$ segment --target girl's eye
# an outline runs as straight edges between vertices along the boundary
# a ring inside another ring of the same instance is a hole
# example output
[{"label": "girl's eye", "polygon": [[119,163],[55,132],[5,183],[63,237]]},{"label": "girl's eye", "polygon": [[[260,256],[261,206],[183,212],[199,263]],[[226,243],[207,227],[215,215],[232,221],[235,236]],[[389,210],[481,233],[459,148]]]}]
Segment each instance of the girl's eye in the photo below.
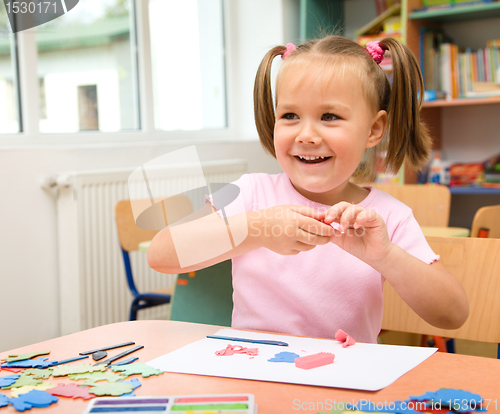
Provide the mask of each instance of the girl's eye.
[{"label": "girl's eye", "polygon": [[296,114],[292,113],[287,113],[283,115],[283,118],[289,120],[297,119],[299,117]]},{"label": "girl's eye", "polygon": [[325,121],[332,121],[338,118],[336,115],[330,113],[326,113],[322,115],[322,120]]}]

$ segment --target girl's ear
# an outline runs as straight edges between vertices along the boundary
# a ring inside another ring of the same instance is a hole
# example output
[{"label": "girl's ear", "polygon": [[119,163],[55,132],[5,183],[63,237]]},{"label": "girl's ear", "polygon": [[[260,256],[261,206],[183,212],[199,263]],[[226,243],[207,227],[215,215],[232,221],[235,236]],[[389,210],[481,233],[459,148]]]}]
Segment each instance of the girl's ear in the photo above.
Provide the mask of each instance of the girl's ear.
[{"label": "girl's ear", "polygon": [[366,143],[366,148],[371,148],[375,146],[380,143],[384,136],[388,126],[388,116],[386,111],[382,110],[377,113],[377,114],[373,120],[369,136]]}]

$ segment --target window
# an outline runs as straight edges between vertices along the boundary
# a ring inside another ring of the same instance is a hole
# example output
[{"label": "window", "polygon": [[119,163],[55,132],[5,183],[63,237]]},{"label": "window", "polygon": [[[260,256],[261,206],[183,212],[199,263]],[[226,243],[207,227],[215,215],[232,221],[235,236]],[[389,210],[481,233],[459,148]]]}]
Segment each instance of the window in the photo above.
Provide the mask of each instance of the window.
[{"label": "window", "polygon": [[105,1],[81,0],[75,8],[62,17],[37,27],[36,32],[38,77],[43,80],[40,90],[40,131],[44,133],[56,133],[86,131],[100,131],[113,132],[127,130],[135,130],[140,129],[137,80],[137,64],[133,12],[133,4],[131,0],[109,0]]},{"label": "window", "polygon": [[179,130],[193,130],[223,128],[227,126],[226,115],[226,98],[224,64],[223,19],[223,0],[149,0],[149,22],[150,26],[155,124],[155,129],[168,131]]},{"label": "window", "polygon": [[15,53],[16,37],[12,32],[5,8],[0,4],[0,134],[12,133],[16,133],[20,132],[19,91],[18,85],[16,57]]}]

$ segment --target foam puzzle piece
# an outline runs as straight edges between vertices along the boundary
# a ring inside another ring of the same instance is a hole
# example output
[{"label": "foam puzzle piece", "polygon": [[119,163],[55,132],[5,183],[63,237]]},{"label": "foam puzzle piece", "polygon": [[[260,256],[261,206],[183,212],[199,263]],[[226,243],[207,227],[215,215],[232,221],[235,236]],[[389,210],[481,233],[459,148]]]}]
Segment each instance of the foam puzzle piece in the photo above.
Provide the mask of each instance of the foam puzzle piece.
[{"label": "foam puzzle piece", "polygon": [[[137,378],[134,378],[129,380],[123,381],[118,381],[121,382],[128,383],[132,385],[133,389],[134,390],[141,386],[142,385]],[[131,392],[129,393],[123,394],[119,397],[134,397],[135,395],[135,393]]]},{"label": "foam puzzle piece", "polygon": [[47,407],[52,404],[58,401],[58,397],[51,395],[45,391],[33,390],[25,394],[23,394],[16,398],[9,398],[9,403],[12,404],[17,411],[24,411],[33,407]]},{"label": "foam puzzle piece", "polygon": [[2,367],[9,368],[47,368],[54,365],[58,361],[48,361],[48,358],[38,358],[36,359],[31,359],[19,361],[15,361],[9,362],[2,364]]},{"label": "foam puzzle piece", "polygon": [[73,380],[77,381],[84,379],[87,380],[80,385],[92,386],[97,385],[96,383],[100,381],[114,382],[126,379],[126,377],[110,371],[103,372],[82,373],[78,374],[69,374],[68,377]]},{"label": "foam puzzle piece", "polygon": [[159,375],[165,372],[160,370],[152,367],[143,363],[136,362],[136,363],[129,364],[124,366],[115,366],[111,367],[112,371],[117,372],[122,372],[122,376],[123,375],[127,377],[133,375],[140,375],[145,378],[154,375]]},{"label": "foam puzzle piece", "polygon": [[114,383],[100,384],[90,388],[89,392],[98,396],[118,396],[129,393],[133,391],[133,387],[130,383],[120,382],[116,382]]},{"label": "foam puzzle piece", "polygon": [[54,368],[52,374],[54,377],[63,376],[67,376],[71,374],[87,373],[88,372],[105,371],[107,366],[101,365],[93,366],[89,364],[78,364],[80,365],[66,366],[58,366]]},{"label": "foam puzzle piece", "polygon": [[0,364],[0,371],[2,370],[11,372],[16,373],[22,372],[25,369],[21,368],[4,367],[3,368]]},{"label": "foam puzzle piece", "polygon": [[52,369],[48,369],[30,368],[31,369],[26,369],[23,371],[23,375],[30,375],[34,378],[39,379],[48,379],[52,373],[53,371]]},{"label": "foam puzzle piece", "polygon": [[55,387],[46,391],[49,393],[56,396],[67,397],[75,399],[80,398],[84,400],[95,398],[95,394],[88,393],[91,387],[87,386],[83,386],[75,383],[68,384],[64,384],[60,383]]},{"label": "foam puzzle piece", "polygon": [[409,396],[410,400],[421,401],[431,401],[434,403],[429,406],[436,406],[437,402],[443,408],[447,407],[455,412],[473,412],[482,407],[483,398],[478,394],[463,390],[455,389],[443,388],[433,392],[427,392],[419,396]]},{"label": "foam puzzle piece", "polygon": [[[343,401],[337,402],[335,401],[330,411],[318,411],[317,414],[351,414],[354,412],[348,410],[347,407],[349,403],[347,402],[341,402]],[[362,413],[359,410],[358,413]]]},{"label": "foam puzzle piece", "polygon": [[230,356],[236,354],[246,354],[252,356],[257,356],[258,354],[258,348],[247,348],[240,345],[236,345],[228,344],[226,348],[222,350],[217,351],[214,353],[218,356]]},{"label": "foam puzzle piece", "polygon": [[9,386],[1,387],[1,389],[8,389],[17,388],[25,386],[35,386],[40,384],[44,381],[40,379],[36,379],[30,376],[26,376],[20,375],[18,379],[13,383]]},{"label": "foam puzzle piece", "polygon": [[55,385],[47,382],[46,384],[45,382],[35,386],[29,385],[28,385],[17,388],[12,388],[11,391],[10,396],[13,397],[18,397],[19,395],[24,394],[32,390],[39,390],[46,391],[51,388],[55,387]]},{"label": "foam puzzle piece", "polygon": [[294,363],[296,358],[300,357],[299,355],[291,352],[281,352],[276,354],[273,358],[268,359],[269,362],[277,362]]},{"label": "foam puzzle piece", "polygon": [[299,368],[306,369],[310,369],[325,365],[332,364],[334,360],[335,356],[334,354],[326,352],[321,352],[319,353],[301,357],[295,359],[295,366]]},{"label": "foam puzzle piece", "polygon": [[46,355],[50,353],[50,351],[40,351],[42,352],[37,352],[18,354],[12,354],[8,355],[8,358],[4,358],[3,360],[7,362],[11,362],[18,361],[27,360],[37,356]]},{"label": "foam puzzle piece", "polygon": [[20,376],[20,374],[16,374],[12,375],[0,377],[0,388],[7,387],[8,387],[16,382],[16,381]]},{"label": "foam puzzle piece", "polygon": [[8,405],[9,400],[7,396],[3,394],[0,394],[0,408]]}]

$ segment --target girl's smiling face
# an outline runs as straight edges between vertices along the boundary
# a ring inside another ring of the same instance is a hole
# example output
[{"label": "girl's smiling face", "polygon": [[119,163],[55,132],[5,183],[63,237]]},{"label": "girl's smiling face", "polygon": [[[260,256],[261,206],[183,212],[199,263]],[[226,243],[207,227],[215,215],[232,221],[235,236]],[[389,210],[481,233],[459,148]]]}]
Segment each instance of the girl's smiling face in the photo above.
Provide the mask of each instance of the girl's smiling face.
[{"label": "girl's smiling face", "polygon": [[346,200],[353,194],[347,185],[349,179],[360,163],[365,149],[375,146],[383,138],[387,125],[387,115],[385,111],[376,112],[365,97],[359,77],[345,70],[322,76],[320,72],[299,64],[288,68],[279,78],[276,99],[276,121],[274,131],[274,142],[276,157],[283,171],[287,174],[296,190],[308,199],[328,205],[332,205],[342,200],[357,202],[353,200]]}]

